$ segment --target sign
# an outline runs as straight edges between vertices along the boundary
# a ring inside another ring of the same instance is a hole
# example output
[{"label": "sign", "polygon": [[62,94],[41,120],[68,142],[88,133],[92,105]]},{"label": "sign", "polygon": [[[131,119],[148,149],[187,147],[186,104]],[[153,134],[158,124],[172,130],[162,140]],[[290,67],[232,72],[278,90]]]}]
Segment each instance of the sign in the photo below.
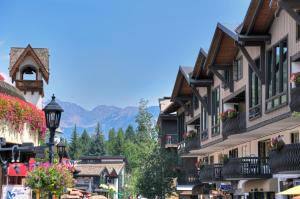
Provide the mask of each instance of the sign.
[{"label": "sign", "polygon": [[18,177],[23,176],[27,176],[28,168],[27,166],[22,163],[9,163],[8,169],[7,174],[8,172],[8,176],[20,176]]},{"label": "sign", "polygon": [[225,191],[231,191],[232,189],[231,184],[220,184],[220,190]]},{"label": "sign", "polygon": [[3,185],[2,188],[2,199],[31,199],[32,197],[32,193],[31,189],[26,187],[22,185]]}]

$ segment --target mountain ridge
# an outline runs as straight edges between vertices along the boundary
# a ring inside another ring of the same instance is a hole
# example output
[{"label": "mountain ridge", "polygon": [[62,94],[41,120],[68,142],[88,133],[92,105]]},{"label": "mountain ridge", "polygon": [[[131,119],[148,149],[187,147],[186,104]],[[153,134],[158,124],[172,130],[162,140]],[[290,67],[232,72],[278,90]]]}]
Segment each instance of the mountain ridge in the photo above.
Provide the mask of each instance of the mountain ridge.
[{"label": "mountain ridge", "polygon": [[[75,125],[76,125],[78,134],[81,134],[85,128],[91,136],[94,132],[97,122],[99,122],[106,139],[108,136],[108,132],[111,128],[115,128],[116,130],[120,128],[127,129],[128,125],[132,125],[135,128],[137,125],[135,121],[138,111],[138,107],[133,106],[129,106],[122,108],[116,106],[108,105],[96,105],[93,109],[89,110],[73,102],[69,102],[56,99],[57,103],[61,105],[64,110],[62,114],[61,122],[60,126],[63,132],[63,136],[69,140]],[[156,121],[159,114],[159,106],[149,106],[147,109],[153,116],[154,123]]]}]

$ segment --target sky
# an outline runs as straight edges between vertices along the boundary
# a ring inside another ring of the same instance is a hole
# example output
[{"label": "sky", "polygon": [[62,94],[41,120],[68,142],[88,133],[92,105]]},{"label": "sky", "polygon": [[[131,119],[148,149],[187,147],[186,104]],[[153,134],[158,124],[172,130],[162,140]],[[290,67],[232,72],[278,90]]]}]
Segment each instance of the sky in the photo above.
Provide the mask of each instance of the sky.
[{"label": "sky", "polygon": [[0,4],[0,72],[8,74],[9,55],[10,47],[26,47],[29,43],[33,47],[41,47],[48,48],[50,52],[50,78],[49,85],[45,86],[45,98],[50,98],[53,92],[60,100],[74,102],[90,110],[97,105],[112,105],[121,107],[136,106],[141,98],[149,100],[149,105],[158,105],[158,98],[165,96],[170,96],[174,85],[179,66],[194,66],[199,51],[201,47],[208,51],[212,37],[218,22],[232,29],[241,23],[246,13],[250,0],[42,0],[28,0],[24,1],[12,0],[2,0]]}]

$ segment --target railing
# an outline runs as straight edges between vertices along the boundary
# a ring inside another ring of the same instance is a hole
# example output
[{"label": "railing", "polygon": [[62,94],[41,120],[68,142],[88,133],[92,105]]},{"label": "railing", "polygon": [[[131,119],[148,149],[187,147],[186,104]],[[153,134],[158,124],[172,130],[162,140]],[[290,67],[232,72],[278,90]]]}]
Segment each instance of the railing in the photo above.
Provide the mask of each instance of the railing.
[{"label": "railing", "polygon": [[185,139],[187,140],[184,140],[178,144],[178,154],[182,154],[187,153],[192,150],[199,149],[200,147],[200,136],[198,135],[194,136],[196,137]]},{"label": "railing", "polygon": [[178,135],[176,134],[166,134],[164,137],[164,144],[166,148],[171,147],[177,147],[178,141]]},{"label": "railing", "polygon": [[227,136],[243,132],[246,130],[246,113],[244,112],[239,112],[235,118],[228,118],[222,122],[222,131],[223,135]]},{"label": "railing", "polygon": [[270,168],[273,174],[274,173],[285,173],[283,172],[292,173],[299,173],[300,169],[300,144],[289,144],[284,146],[281,150],[275,150],[271,151],[269,155],[270,161]]},{"label": "railing", "polygon": [[41,94],[43,94],[43,81],[41,80],[16,80],[16,87],[22,91],[30,91],[34,92],[36,91],[40,93]]},{"label": "railing", "polygon": [[177,179],[177,184],[180,185],[195,185],[200,183],[199,177],[197,173],[197,171],[192,171],[188,172],[184,172],[180,174],[179,175]]},{"label": "railing", "polygon": [[300,88],[298,87],[294,87],[296,88],[292,88],[291,91],[291,96],[290,107],[291,111],[300,112]]},{"label": "railing", "polygon": [[223,164],[213,164],[211,165],[204,165],[200,168],[199,173],[199,177],[201,182],[205,182],[209,183],[210,182],[221,181],[223,179],[222,172]]},{"label": "railing", "polygon": [[251,157],[244,157],[242,158],[235,158],[229,159],[227,163],[223,165],[223,169],[222,171],[224,179],[242,179],[261,178],[268,178],[272,176],[270,170],[269,163],[269,159],[267,158]]},{"label": "railing", "polygon": [[260,116],[261,116],[261,104],[258,104],[250,108],[249,109],[249,119],[251,120],[256,118]]}]

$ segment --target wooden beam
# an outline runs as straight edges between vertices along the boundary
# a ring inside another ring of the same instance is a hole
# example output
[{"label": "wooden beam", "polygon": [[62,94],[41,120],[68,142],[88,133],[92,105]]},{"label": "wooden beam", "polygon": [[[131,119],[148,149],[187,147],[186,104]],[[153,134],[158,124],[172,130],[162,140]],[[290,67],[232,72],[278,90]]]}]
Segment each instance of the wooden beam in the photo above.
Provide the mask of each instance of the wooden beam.
[{"label": "wooden beam", "polygon": [[185,112],[189,113],[187,114],[192,114],[191,109],[187,106],[185,102],[181,101],[183,100],[177,97],[175,98],[175,102],[176,102],[181,106],[184,108]]},{"label": "wooden beam", "polygon": [[238,41],[247,42],[266,42],[271,40],[271,36],[269,35],[250,35],[252,36],[244,35],[239,35],[238,37]]},{"label": "wooden beam", "polygon": [[201,80],[190,79],[190,85],[193,86],[200,87],[204,87],[211,86],[213,83],[213,79],[199,79]]},{"label": "wooden beam", "polygon": [[219,78],[222,82],[223,83],[224,83],[226,87],[230,88],[230,85],[228,81],[226,81],[226,80],[217,70],[212,67],[210,67],[211,72]]},{"label": "wooden beam", "polygon": [[192,90],[197,99],[200,101],[202,106],[207,110],[208,110],[208,108],[207,104],[204,99],[199,93],[197,89],[193,86],[192,85]]},{"label": "wooden beam", "polygon": [[233,65],[223,64],[217,64],[219,65],[213,64],[215,65],[210,66],[217,70],[229,70],[227,69]]},{"label": "wooden beam", "polygon": [[286,11],[296,22],[299,26],[300,24],[300,16],[291,6],[289,2],[281,0],[279,0],[278,4],[279,6],[280,7]]},{"label": "wooden beam", "polygon": [[259,0],[257,7],[256,7],[252,17],[248,28],[247,29],[246,34],[248,35],[253,28],[254,25],[256,20],[257,15],[259,10],[262,6],[263,4],[263,0]]},{"label": "wooden beam", "polygon": [[245,57],[247,60],[249,64],[249,65],[251,68],[253,70],[260,80],[261,82],[262,80],[262,76],[255,62],[251,57],[245,47],[239,44],[237,44],[239,49],[240,49],[242,53]]}]

